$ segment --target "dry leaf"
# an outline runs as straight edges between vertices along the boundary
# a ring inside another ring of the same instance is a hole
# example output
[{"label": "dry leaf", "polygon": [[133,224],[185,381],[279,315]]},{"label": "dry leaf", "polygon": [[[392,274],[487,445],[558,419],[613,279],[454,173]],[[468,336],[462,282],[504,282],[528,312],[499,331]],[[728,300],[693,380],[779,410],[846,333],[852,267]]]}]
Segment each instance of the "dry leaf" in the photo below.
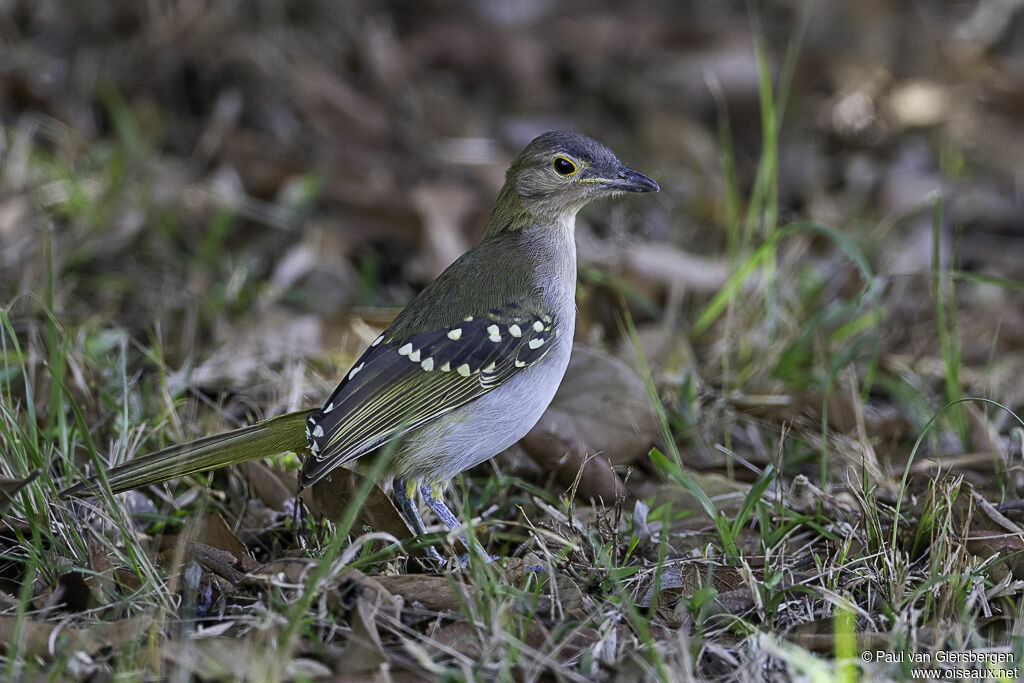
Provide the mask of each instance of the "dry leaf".
[{"label": "dry leaf", "polygon": [[285,510],[285,502],[294,497],[295,493],[294,488],[290,488],[284,484],[274,471],[265,464],[259,461],[250,461],[240,464],[241,470],[248,481],[254,494],[270,509],[280,511]]},{"label": "dry leaf", "polygon": [[[327,518],[336,521],[341,519],[365,478],[354,471],[342,468],[337,468],[312,487],[309,494],[304,491],[303,495],[314,516]],[[411,531],[388,495],[375,484],[360,509],[356,529],[361,525],[367,525],[375,531],[386,532],[400,539],[410,537]]]},{"label": "dry leaf", "polygon": [[244,572],[255,571],[260,565],[250,555],[247,547],[234,533],[219,512],[214,511],[206,516],[199,524],[198,533],[195,539],[200,543],[227,552],[235,558],[235,562]]},{"label": "dry leaf", "polygon": [[470,599],[468,589],[461,584],[445,576],[411,575],[381,576],[373,577],[375,581],[391,593],[402,598],[408,604],[416,602],[422,604],[428,610],[439,612],[461,612],[462,608],[453,586],[458,588],[462,594],[462,600]]}]

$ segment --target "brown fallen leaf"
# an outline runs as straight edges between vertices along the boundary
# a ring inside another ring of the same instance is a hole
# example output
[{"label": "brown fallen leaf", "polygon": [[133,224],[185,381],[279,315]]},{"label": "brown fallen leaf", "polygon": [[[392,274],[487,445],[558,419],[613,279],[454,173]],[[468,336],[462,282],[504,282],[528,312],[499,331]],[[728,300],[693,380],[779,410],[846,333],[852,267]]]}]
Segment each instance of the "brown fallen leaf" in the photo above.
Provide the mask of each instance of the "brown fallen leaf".
[{"label": "brown fallen leaf", "polygon": [[127,594],[135,593],[141,589],[143,585],[142,580],[136,572],[126,567],[118,567],[113,570],[113,574],[117,581],[123,588],[123,592]]},{"label": "brown fallen leaf", "polygon": [[238,538],[219,512],[213,511],[199,522],[197,532],[195,537],[198,542],[207,546],[224,551],[232,555],[236,560],[231,564],[237,564],[245,572],[255,571],[261,565],[252,558],[245,544]]},{"label": "brown fallen leaf", "polygon": [[[763,581],[763,569],[756,567],[747,568],[709,565],[701,563],[688,563],[677,566],[667,565],[660,575],[657,602],[659,608],[671,608],[679,603],[681,598],[690,598],[703,587],[710,586],[717,592],[707,613],[741,615],[755,608],[757,604],[747,577],[747,571],[757,581]],[[637,602],[637,606],[648,607],[654,598],[654,572],[641,585],[646,586]],[[808,577],[802,574],[794,574],[785,577],[776,587],[780,590],[787,590]],[[673,615],[673,619],[679,620],[682,615]]]},{"label": "brown fallen leaf", "polygon": [[[365,478],[357,472],[342,468],[337,468],[313,486],[308,493],[303,492],[304,499],[314,516],[327,518],[335,521],[341,519]],[[360,509],[355,530],[361,525],[368,526],[374,530],[388,533],[400,539],[411,537],[411,530],[392,502],[391,497],[374,484]]]},{"label": "brown fallen leaf", "polygon": [[375,581],[392,594],[401,597],[408,604],[418,602],[426,609],[438,612],[462,612],[459,596],[455,593],[456,588],[462,593],[461,600],[469,600],[469,588],[444,576],[409,575],[381,576],[372,577]]},{"label": "brown fallen leaf", "polygon": [[559,603],[561,609],[567,617],[580,622],[585,623],[594,606],[594,600],[580,588],[579,584],[571,577],[562,573],[558,573],[555,580],[558,591]]},{"label": "brown fallen leaf", "polygon": [[262,462],[258,461],[250,461],[240,464],[241,470],[252,488],[252,491],[259,500],[270,509],[280,511],[284,510],[285,502],[295,497],[295,487],[287,487],[272,469]]}]

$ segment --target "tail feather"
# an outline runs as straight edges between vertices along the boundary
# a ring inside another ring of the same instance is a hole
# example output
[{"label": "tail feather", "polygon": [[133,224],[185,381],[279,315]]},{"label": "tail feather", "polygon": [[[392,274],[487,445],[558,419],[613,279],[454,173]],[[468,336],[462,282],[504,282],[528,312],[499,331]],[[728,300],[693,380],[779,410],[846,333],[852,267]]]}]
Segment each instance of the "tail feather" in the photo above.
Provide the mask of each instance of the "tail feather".
[{"label": "tail feather", "polygon": [[[108,471],[105,476],[112,492],[117,493],[179,477],[215,469],[242,462],[289,451],[303,452],[309,447],[305,433],[306,419],[314,410],[305,410],[279,416],[254,425],[218,435],[208,436],[186,444],[176,445],[142,457],[131,460]],[[62,491],[62,497],[79,495],[98,489],[100,476],[94,476]]]}]

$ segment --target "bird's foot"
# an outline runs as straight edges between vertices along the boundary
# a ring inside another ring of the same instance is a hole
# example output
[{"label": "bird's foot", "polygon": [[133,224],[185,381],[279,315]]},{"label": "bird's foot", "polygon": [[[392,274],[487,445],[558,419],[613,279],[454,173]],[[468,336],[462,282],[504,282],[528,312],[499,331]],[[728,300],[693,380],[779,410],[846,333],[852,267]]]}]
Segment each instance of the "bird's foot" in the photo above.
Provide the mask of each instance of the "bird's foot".
[{"label": "bird's foot", "polygon": [[[487,564],[489,564],[503,558],[500,556],[490,555],[482,551],[482,549],[474,555],[480,560]],[[469,553],[464,553],[457,558],[460,564],[464,568],[468,568],[470,555]]]}]

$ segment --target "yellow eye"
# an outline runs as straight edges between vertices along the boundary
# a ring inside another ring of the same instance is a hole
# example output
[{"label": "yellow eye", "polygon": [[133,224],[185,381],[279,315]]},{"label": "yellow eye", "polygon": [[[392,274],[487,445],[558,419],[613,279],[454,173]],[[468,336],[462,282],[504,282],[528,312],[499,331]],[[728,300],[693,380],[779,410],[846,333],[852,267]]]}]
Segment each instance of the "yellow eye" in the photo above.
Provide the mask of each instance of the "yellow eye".
[{"label": "yellow eye", "polygon": [[578,171],[577,166],[572,162],[564,157],[558,156],[552,162],[554,170],[560,175],[565,176],[572,176]]}]

